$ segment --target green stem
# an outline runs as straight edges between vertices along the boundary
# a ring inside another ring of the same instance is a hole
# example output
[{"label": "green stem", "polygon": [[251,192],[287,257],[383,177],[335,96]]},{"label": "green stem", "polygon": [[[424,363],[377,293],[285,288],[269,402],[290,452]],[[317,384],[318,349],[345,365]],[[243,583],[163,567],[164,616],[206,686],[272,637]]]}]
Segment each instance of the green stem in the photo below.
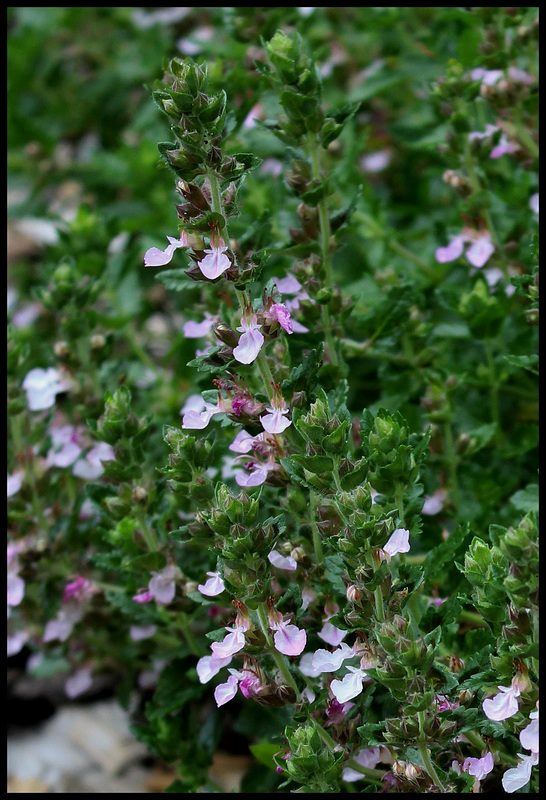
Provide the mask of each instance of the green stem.
[{"label": "green stem", "polygon": [[420,741],[417,743],[426,769],[429,775],[432,779],[435,785],[439,788],[442,793],[445,793],[445,789],[438,775],[430,757],[429,751],[425,740],[424,725],[425,718],[422,710],[418,714],[420,733]]},{"label": "green stem", "polygon": [[435,281],[439,278],[435,270],[429,264],[400,244],[398,241],[389,239],[387,243],[391,249],[413,262],[425,272],[429,278],[431,278]]},{"label": "green stem", "polygon": [[518,110],[514,118],[511,120],[515,127],[517,137],[520,141],[527,149],[533,158],[538,159],[539,157],[539,147],[527,130]]},{"label": "green stem", "polygon": [[265,355],[261,350],[256,358],[256,362],[264,384],[264,392],[271,400],[274,394],[274,379]]},{"label": "green stem", "polygon": [[431,278],[437,280],[438,276],[433,268],[425,261],[390,236],[387,237],[387,232],[371,217],[363,212],[359,211],[353,215],[355,220],[360,221],[368,226],[376,237],[385,240],[389,248],[403,256],[418,266]]},{"label": "green stem", "polygon": [[310,522],[312,530],[314,552],[317,564],[321,567],[324,563],[324,558],[321,538],[316,519],[316,495],[312,490],[310,493]]},{"label": "green stem", "polygon": [[502,434],[500,420],[500,414],[498,394],[498,385],[496,377],[495,367],[491,339],[488,338],[484,340],[488,367],[488,375],[490,391],[492,419],[496,427],[496,433],[495,437],[498,445],[502,442]]},{"label": "green stem", "polygon": [[385,621],[385,617],[382,592],[380,585],[374,589],[374,596],[376,616],[379,622]]},{"label": "green stem", "polygon": [[465,729],[464,735],[467,740],[475,747],[481,752],[487,748],[487,746],[485,742],[481,736],[477,731],[466,731]]},{"label": "green stem", "polygon": [[191,631],[190,625],[186,614],[177,613],[175,617],[173,616],[178,627],[182,633],[191,652],[195,656],[202,657],[208,654],[199,644]]},{"label": "green stem", "polygon": [[455,451],[452,432],[451,423],[447,421],[444,426],[444,438],[446,458],[448,466],[450,478],[452,503],[455,507],[455,511],[457,512],[460,500],[457,473],[458,458]]},{"label": "green stem", "polygon": [[[330,239],[331,233],[327,206],[325,197],[318,202],[318,210],[322,259],[322,265],[325,276],[324,284],[325,288],[331,288],[333,284]],[[323,327],[331,363],[335,366],[339,364],[333,335],[329,310],[326,304],[321,307]],[[321,181],[321,171],[319,149],[319,145],[315,135],[309,134],[309,148],[312,164],[312,174],[315,179]]]},{"label": "green stem", "polygon": [[405,526],[404,494],[404,485],[397,482],[395,490],[395,501],[397,508],[401,527]]},{"label": "green stem", "polygon": [[137,514],[137,519],[139,523],[140,529],[142,533],[147,546],[149,550],[153,552],[159,550],[159,544],[157,538],[155,534],[148,526],[144,513]]}]

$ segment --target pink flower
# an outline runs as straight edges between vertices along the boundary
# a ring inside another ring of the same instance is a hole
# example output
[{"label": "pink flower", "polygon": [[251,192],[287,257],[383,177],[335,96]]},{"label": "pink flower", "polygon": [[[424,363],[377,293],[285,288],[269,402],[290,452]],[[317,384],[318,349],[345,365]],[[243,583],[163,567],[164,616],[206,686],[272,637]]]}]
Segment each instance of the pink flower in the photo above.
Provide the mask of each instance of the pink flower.
[{"label": "pink flower", "polygon": [[521,745],[524,749],[529,750],[533,753],[539,754],[539,711],[537,707],[537,710],[530,713],[531,722],[520,732],[519,737]]},{"label": "pink flower", "polygon": [[74,673],[71,677],[66,680],[64,686],[65,692],[68,697],[72,699],[84,693],[90,689],[93,683],[92,672],[91,668],[82,668]]},{"label": "pink flower", "polygon": [[446,491],[443,489],[437,489],[433,495],[426,495],[421,513],[427,515],[435,515],[441,512],[444,506],[446,495]]},{"label": "pink flower", "polygon": [[270,471],[276,468],[276,464],[268,462],[262,463],[255,461],[250,461],[243,465],[246,472],[238,471],[235,477],[237,485],[241,487],[253,487],[263,485],[267,479]]},{"label": "pink flower", "polygon": [[84,457],[76,461],[71,472],[76,476],[88,480],[94,480],[101,476],[104,472],[103,461],[114,460],[115,456],[113,448],[108,444],[104,442],[99,442],[93,447],[92,447]]},{"label": "pink flower", "polygon": [[255,437],[251,436],[246,430],[242,429],[236,436],[231,445],[229,445],[229,450],[236,453],[243,454],[249,453],[252,449],[253,442],[259,440],[259,435]]},{"label": "pink flower", "polygon": [[326,710],[326,716],[328,717],[329,721],[328,725],[338,725],[343,724],[346,716],[350,709],[354,707],[354,703],[349,702],[341,704],[335,699],[331,699],[328,703]]},{"label": "pink flower", "polygon": [[491,241],[490,235],[488,231],[477,231],[467,228],[458,236],[453,238],[448,246],[436,250],[436,260],[440,263],[450,262],[458,258],[463,254],[465,243],[472,243],[466,252],[466,256],[469,262],[475,267],[480,268],[484,266],[494,251],[494,247]]},{"label": "pink flower", "polygon": [[347,635],[348,631],[340,629],[329,622],[325,622],[321,630],[318,634],[319,638],[334,647],[337,647]]},{"label": "pink flower", "polygon": [[207,572],[209,579],[202,585],[198,585],[198,589],[201,594],[212,597],[220,594],[225,590],[225,586],[219,572]]},{"label": "pink flower", "polygon": [[223,667],[229,665],[232,659],[231,655],[225,657],[221,657],[214,655],[202,657],[198,662],[196,668],[199,680],[202,684],[209,682]]},{"label": "pink flower", "polygon": [[342,704],[358,696],[362,691],[364,681],[369,680],[366,672],[359,668],[348,666],[347,668],[349,671],[342,680],[333,680],[330,685],[330,689],[335,698]]},{"label": "pink flower", "polygon": [[182,425],[182,429],[205,429],[213,416],[218,413],[223,413],[221,408],[205,401],[200,395],[191,395],[186,402],[180,413],[183,414]]},{"label": "pink flower", "polygon": [[314,590],[309,586],[305,585],[302,590],[302,604],[301,609],[306,610],[309,606],[311,602],[316,599],[316,594]]},{"label": "pink flower", "polygon": [[17,631],[14,633],[7,636],[7,656],[10,657],[18,654],[23,648],[26,642],[29,638],[29,633],[26,631]]},{"label": "pink flower", "polygon": [[8,572],[7,579],[7,605],[10,607],[18,606],[22,602],[25,591],[25,582],[16,572]]},{"label": "pink flower", "polygon": [[[372,747],[359,750],[352,758],[355,761],[362,766],[369,769],[374,769],[381,761],[381,751],[380,747]],[[352,782],[364,779],[365,775],[349,767],[344,767],[342,775],[342,780],[346,782]]]},{"label": "pink flower", "polygon": [[129,632],[130,637],[134,641],[139,641],[148,639],[154,636],[157,630],[157,626],[152,624],[147,626],[131,626]]},{"label": "pink flower", "polygon": [[235,359],[241,363],[246,364],[252,363],[257,357],[264,343],[264,335],[259,331],[260,326],[257,323],[256,315],[252,314],[250,319],[241,318],[241,326],[236,329],[242,333],[239,339],[238,345],[233,350],[233,355]]},{"label": "pink flower", "polygon": [[535,192],[531,197],[529,201],[529,206],[533,213],[538,217],[539,215],[539,192]]},{"label": "pink flower", "polygon": [[11,475],[8,474],[7,479],[7,496],[8,498],[16,494],[20,489],[23,483],[24,477],[24,470],[17,470]]},{"label": "pink flower", "polygon": [[268,559],[272,565],[279,569],[289,571],[293,571],[297,570],[298,563],[290,556],[285,557],[281,555],[278,551],[272,550],[268,555]]},{"label": "pink flower", "polygon": [[188,246],[188,238],[186,232],[182,231],[179,239],[167,236],[169,243],[166,249],[162,251],[155,247],[148,249],[144,256],[144,266],[151,267],[163,266],[167,264],[172,260],[175,250],[184,247]]},{"label": "pink flower", "polygon": [[23,381],[22,386],[26,393],[28,407],[31,411],[47,409],[53,407],[55,403],[57,394],[67,391],[72,386],[68,380],[62,377],[60,372],[54,368],[33,368],[25,377]]},{"label": "pink flower", "polygon": [[312,656],[311,666],[313,671],[317,674],[335,672],[340,669],[344,661],[347,659],[355,657],[355,651],[345,643],[341,643],[340,647],[332,652],[325,649],[318,649]]},{"label": "pink flower", "polygon": [[203,250],[207,254],[197,265],[202,273],[208,280],[213,280],[221,276],[231,266],[231,262],[229,258],[225,253],[228,249],[224,244],[222,240],[219,240],[217,245],[211,242],[211,248]]},{"label": "pink flower", "polygon": [[470,74],[473,80],[480,80],[483,85],[493,86],[504,74],[502,70],[489,70],[479,67],[472,70]]},{"label": "pink flower", "polygon": [[267,317],[276,322],[289,334],[292,334],[294,330],[292,321],[290,315],[290,313],[284,304],[280,303],[274,303],[267,314]]},{"label": "pink flower", "polygon": [[359,161],[360,165],[364,172],[371,173],[377,173],[383,171],[389,166],[392,156],[392,152],[390,148],[387,148],[362,156]]},{"label": "pink flower", "polygon": [[292,424],[290,420],[285,417],[290,412],[286,407],[283,399],[274,398],[273,407],[267,407],[268,414],[260,417],[260,421],[265,431],[271,434],[279,434],[283,432]]},{"label": "pink flower", "polygon": [[220,707],[234,698],[237,693],[239,683],[237,677],[231,674],[228,678],[226,683],[220,684],[215,688],[214,695],[217,706]]},{"label": "pink flower", "polygon": [[217,658],[223,659],[229,657],[231,657],[245,647],[245,629],[241,627],[237,626],[233,628],[226,627],[228,634],[222,642],[213,642],[211,648],[213,655]]},{"label": "pink flower", "polygon": [[213,316],[206,312],[205,317],[200,323],[191,320],[184,323],[183,330],[184,336],[187,338],[201,338],[207,336],[213,326],[218,320],[218,316]]},{"label": "pink flower", "polygon": [[82,606],[74,604],[68,604],[60,609],[55,619],[48,622],[44,630],[43,641],[48,642],[56,640],[63,642],[67,640],[71,634],[74,627],[82,618],[84,613]]},{"label": "pink flower", "polygon": [[306,632],[300,629],[295,625],[290,623],[282,618],[281,614],[273,609],[271,609],[269,617],[269,623],[271,628],[275,631],[274,638],[274,644],[277,651],[285,655],[293,656],[300,655],[303,651],[305,647],[307,639]]},{"label": "pink flower", "polygon": [[493,698],[484,699],[482,706],[484,712],[490,720],[499,721],[510,718],[518,712],[518,703],[517,699],[521,693],[519,687],[512,685],[508,687],[498,685],[500,692]]},{"label": "pink flower", "polygon": [[142,590],[131,598],[136,602],[142,604],[148,603],[152,601],[154,597],[151,591],[147,590]]},{"label": "pink flower", "polygon": [[467,772],[478,780],[482,780],[494,769],[494,762],[492,752],[487,752],[486,755],[481,758],[468,757],[464,761],[461,770]]},{"label": "pink flower", "polygon": [[410,548],[409,539],[409,530],[402,528],[398,528],[393,533],[381,551],[386,555],[388,562],[390,558],[396,554],[409,552]]},{"label": "pink flower", "polygon": [[285,655],[296,656],[301,654],[305,647],[307,638],[305,630],[300,630],[294,625],[283,622],[278,625],[276,633],[274,635],[274,644],[277,651]]},{"label": "pink flower", "polygon": [[160,571],[152,572],[152,577],[149,582],[148,587],[149,590],[158,604],[165,605],[169,604],[174,599],[176,590],[175,580],[180,574],[180,570],[175,565],[168,565]]},{"label": "pink flower", "polygon": [[92,588],[90,582],[81,576],[78,576],[75,581],[69,583],[65,586],[62,599],[63,602],[75,601],[80,602],[87,598],[92,592]]},{"label": "pink flower", "polygon": [[83,451],[79,444],[83,431],[81,426],[75,427],[69,424],[60,427],[56,426],[52,426],[50,430],[50,434],[52,445],[46,456],[46,466],[55,466],[60,468],[64,468],[73,464]]},{"label": "pink flower", "polygon": [[260,679],[256,676],[246,670],[238,671],[231,668],[228,670],[231,674],[226,683],[217,685],[214,694],[218,708],[234,698],[237,692],[237,688],[239,688],[244,697],[248,699],[258,694],[261,687]]},{"label": "pink flower", "polygon": [[533,753],[529,755],[518,754],[520,762],[517,766],[506,771],[502,778],[502,783],[504,790],[508,793],[513,793],[524,787],[529,781],[531,777],[532,767],[538,763],[539,759],[538,753]]}]

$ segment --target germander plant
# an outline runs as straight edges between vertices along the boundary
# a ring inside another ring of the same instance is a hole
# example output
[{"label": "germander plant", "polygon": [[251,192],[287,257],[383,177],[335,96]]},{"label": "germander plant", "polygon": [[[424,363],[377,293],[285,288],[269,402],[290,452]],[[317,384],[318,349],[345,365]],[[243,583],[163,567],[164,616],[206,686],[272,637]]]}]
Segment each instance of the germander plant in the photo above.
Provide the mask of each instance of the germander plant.
[{"label": "germander plant", "polygon": [[[8,478],[12,532],[8,549],[8,597],[11,652],[31,644],[36,671],[58,658],[71,673],[65,688],[72,698],[91,688],[94,673],[115,673],[126,704],[137,682],[152,689],[135,718],[134,732],[159,758],[176,764],[180,776],[169,792],[211,790],[206,771],[224,731],[243,734],[259,765],[246,782],[247,791],[329,792],[459,792],[534,789],[538,747],[538,536],[536,507],[534,414],[538,285],[532,229],[536,146],[532,100],[536,78],[515,59],[519,42],[533,37],[522,21],[507,37],[498,65],[491,56],[483,67],[453,62],[432,91],[433,105],[445,122],[442,173],[463,224],[456,230],[438,220],[437,244],[423,258],[395,237],[369,186],[351,186],[351,152],[363,126],[361,100],[330,107],[324,102],[321,75],[304,39],[296,32],[270,31],[247,69],[260,131],[279,142],[272,161],[239,149],[246,121],[214,64],[174,57],[152,93],[173,134],[158,150],[173,175],[176,195],[167,247],[150,246],[142,270],[162,268],[158,280],[182,302],[180,349],[195,339],[194,383],[180,388],[138,341],[108,327],[112,297],[74,263],[57,264],[38,297],[56,321],[55,365],[30,368],[22,334],[15,328],[10,341],[10,398],[16,461]],[[336,274],[337,255],[345,245],[367,273],[362,242],[404,258],[405,270],[390,269],[388,260],[353,287]],[[512,171],[527,194],[522,213],[507,222],[501,213],[506,187],[496,161],[514,157]],[[142,368],[136,379],[116,381],[116,354],[128,347]],[[138,394],[151,386],[164,395],[156,416]],[[247,200],[253,180],[265,199],[258,210]]]}]

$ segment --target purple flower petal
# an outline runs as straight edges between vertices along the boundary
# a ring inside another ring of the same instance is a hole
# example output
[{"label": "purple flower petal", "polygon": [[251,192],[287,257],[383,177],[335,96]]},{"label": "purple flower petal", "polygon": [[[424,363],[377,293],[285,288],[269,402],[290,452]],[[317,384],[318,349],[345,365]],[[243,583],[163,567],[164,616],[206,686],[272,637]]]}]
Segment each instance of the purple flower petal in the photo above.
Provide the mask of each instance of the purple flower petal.
[{"label": "purple flower petal", "polygon": [[196,668],[199,680],[202,684],[206,683],[212,679],[223,667],[229,665],[233,657],[229,656],[222,658],[213,655],[202,657],[197,663]]},{"label": "purple flower petal", "polygon": [[278,628],[274,636],[274,644],[276,649],[281,653],[285,655],[294,656],[300,655],[303,651],[305,647],[307,638],[305,630],[300,630],[295,625],[282,622],[278,624]]},{"label": "purple flower petal", "polygon": [[466,256],[468,260],[474,267],[479,268],[483,267],[494,251],[494,247],[488,235],[486,236],[480,236],[470,247],[466,252]]},{"label": "purple flower petal", "polygon": [[285,409],[268,409],[271,413],[265,415],[259,418],[262,426],[267,433],[274,434],[279,434],[283,432],[293,423],[285,415],[289,412]]},{"label": "purple flower petal", "polygon": [[224,246],[216,248],[213,245],[212,249],[205,249],[206,256],[197,264],[202,274],[208,279],[213,280],[217,278],[225,272],[231,266],[231,262],[229,258],[225,253],[228,248]]},{"label": "purple flower petal", "polygon": [[279,569],[289,571],[293,571],[297,570],[298,565],[294,558],[290,556],[282,556],[278,551],[274,550],[268,554],[268,559],[272,565]]},{"label": "purple flower petal", "polygon": [[201,594],[212,597],[220,594],[225,590],[225,586],[219,572],[207,572],[209,579],[202,585],[198,585],[198,589]]},{"label": "purple flower petal", "polygon": [[234,698],[237,693],[239,683],[237,677],[230,675],[226,683],[218,685],[214,691],[214,695],[217,706],[220,707]]},{"label": "purple flower petal", "polygon": [[246,364],[252,363],[257,357],[264,343],[264,338],[261,332],[254,328],[249,328],[240,336],[238,345],[234,348],[233,353],[234,358],[241,363]]},{"label": "purple flower petal", "polygon": [[489,698],[483,701],[482,707],[485,714],[490,720],[499,721],[510,718],[518,712],[518,703],[517,698],[520,694],[519,690],[512,687],[498,686],[501,692],[493,698]]},{"label": "purple flower petal", "polygon": [[436,260],[440,263],[450,262],[457,259],[462,255],[464,247],[464,243],[462,235],[451,240],[448,246],[438,248],[435,254]]},{"label": "purple flower petal", "polygon": [[410,548],[409,539],[409,532],[407,529],[397,528],[393,533],[383,548],[383,551],[392,557],[397,554],[409,552]]},{"label": "purple flower petal", "polygon": [[66,680],[64,686],[65,692],[68,697],[72,699],[84,693],[91,688],[93,681],[91,668],[82,668],[74,673],[71,677]]},{"label": "purple flower petal", "polygon": [[318,634],[319,638],[334,647],[337,647],[347,635],[348,631],[340,629],[329,622],[325,622],[321,630]]}]

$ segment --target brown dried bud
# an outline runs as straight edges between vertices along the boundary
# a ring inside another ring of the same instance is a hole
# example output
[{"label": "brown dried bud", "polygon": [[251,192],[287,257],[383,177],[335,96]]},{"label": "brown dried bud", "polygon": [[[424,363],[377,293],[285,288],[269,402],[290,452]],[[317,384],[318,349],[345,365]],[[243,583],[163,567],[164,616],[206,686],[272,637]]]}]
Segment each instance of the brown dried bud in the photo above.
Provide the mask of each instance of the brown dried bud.
[{"label": "brown dried bud", "polygon": [[70,347],[67,342],[63,341],[55,342],[54,348],[54,352],[57,357],[63,359],[68,357],[71,353]]}]

